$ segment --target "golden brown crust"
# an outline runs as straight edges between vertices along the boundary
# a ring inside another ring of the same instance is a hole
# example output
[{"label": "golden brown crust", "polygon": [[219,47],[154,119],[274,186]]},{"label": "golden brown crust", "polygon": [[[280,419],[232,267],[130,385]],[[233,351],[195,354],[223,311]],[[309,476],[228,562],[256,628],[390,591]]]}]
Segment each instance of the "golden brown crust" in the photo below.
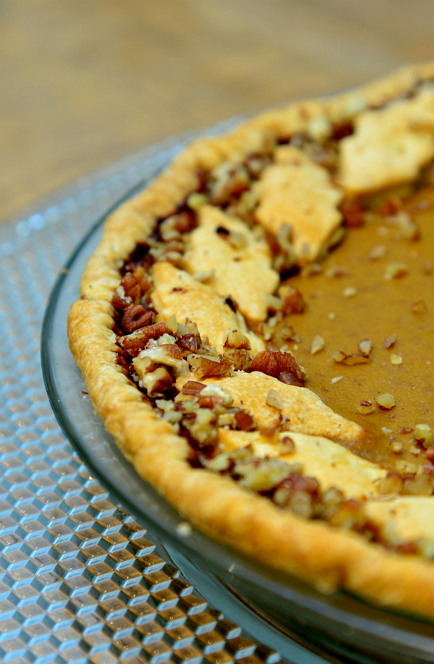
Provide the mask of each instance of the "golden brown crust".
[{"label": "golden brown crust", "polygon": [[185,439],[176,434],[169,423],[158,418],[150,404],[143,399],[143,395],[123,373],[117,363],[111,299],[119,283],[119,267],[138,243],[150,234],[158,218],[171,213],[199,184],[201,170],[213,168],[224,160],[236,160],[260,151],[272,138],[302,131],[318,131],[317,117],[335,123],[345,123],[359,110],[367,105],[380,105],[412,88],[419,80],[434,78],[434,64],[409,67],[388,78],[352,92],[325,100],[302,102],[281,110],[270,111],[247,122],[228,136],[201,140],[192,143],[150,187],[114,212],[106,222],[102,242],[88,263],[81,282],[82,297],[71,308],[68,327],[71,350],[84,376],[97,413],[102,417],[108,430],[139,473],[149,481],[187,518],[203,531],[274,568],[301,576],[327,592],[341,586],[386,606],[419,613],[434,619],[434,563],[412,555],[401,555],[369,542],[358,534],[339,530],[319,521],[310,521],[277,507],[265,498],[245,490],[230,479],[203,469],[193,469],[187,460],[189,447]]}]

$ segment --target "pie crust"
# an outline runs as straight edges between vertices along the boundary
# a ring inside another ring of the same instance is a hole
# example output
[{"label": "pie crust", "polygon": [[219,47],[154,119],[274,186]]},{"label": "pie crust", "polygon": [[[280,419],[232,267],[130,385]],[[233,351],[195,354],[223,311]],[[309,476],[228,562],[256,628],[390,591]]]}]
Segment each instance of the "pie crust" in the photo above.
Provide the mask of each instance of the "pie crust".
[{"label": "pie crust", "polygon": [[[284,270],[315,268],[342,237],[344,203],[416,181],[434,159],[434,63],[410,67],[356,90],[325,99],[304,101],[251,118],[228,135],[193,141],[146,189],[122,205],[106,220],[102,241],[88,263],[81,280],[81,296],[72,306],[67,327],[71,350],[83,374],[97,413],[135,469],[200,530],[271,567],[304,578],[326,593],[343,587],[376,603],[434,618],[434,497],[397,491],[381,492],[382,481],[395,477],[387,467],[351,452],[346,443],[363,438],[360,424],[335,412],[303,383],[304,373],[289,351],[272,349],[266,331],[278,300],[297,306],[286,291],[278,291]],[[134,302],[122,285],[133,255],[141,253],[154,256],[140,273],[143,282],[138,299],[145,297],[152,320],[126,333],[119,324],[123,308]],[[181,233],[161,232],[162,222],[186,211],[195,224]],[[126,351],[149,325],[154,326],[142,347],[129,358],[129,372],[124,368]],[[178,354],[181,334],[199,342],[199,348]],[[287,489],[290,475],[291,503],[276,500],[276,487]],[[212,368],[226,355],[242,364],[224,366],[219,376]],[[333,167],[323,164],[331,155],[318,153],[332,141],[335,149]],[[236,203],[228,208],[227,183]],[[273,260],[273,243],[278,242],[277,260]]]}]

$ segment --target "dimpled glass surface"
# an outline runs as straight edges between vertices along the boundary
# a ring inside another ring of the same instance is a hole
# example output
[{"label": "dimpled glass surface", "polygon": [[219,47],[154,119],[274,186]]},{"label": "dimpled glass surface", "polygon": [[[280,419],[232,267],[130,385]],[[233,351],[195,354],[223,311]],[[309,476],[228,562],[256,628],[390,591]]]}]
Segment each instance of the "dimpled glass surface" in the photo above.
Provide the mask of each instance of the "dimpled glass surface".
[{"label": "dimpled glass surface", "polygon": [[50,289],[72,250],[105,210],[136,184],[166,164],[183,143],[177,138],[144,151],[92,177],[84,178],[71,188],[0,228],[0,464],[0,662],[68,663],[89,662],[96,664],[153,662],[227,664],[235,661],[241,664],[275,664],[283,661],[276,651],[259,642],[202,597],[193,585],[185,578],[152,533],[116,504],[115,499],[92,477],[61,432],[49,404],[41,374],[39,354],[41,325]]}]

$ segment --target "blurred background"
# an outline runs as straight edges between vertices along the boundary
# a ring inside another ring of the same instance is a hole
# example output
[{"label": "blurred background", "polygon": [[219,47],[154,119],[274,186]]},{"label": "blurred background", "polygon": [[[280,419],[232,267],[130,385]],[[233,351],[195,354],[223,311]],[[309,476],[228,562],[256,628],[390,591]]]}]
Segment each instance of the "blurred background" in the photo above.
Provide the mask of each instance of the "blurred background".
[{"label": "blurred background", "polygon": [[5,221],[40,199],[79,178],[162,139],[195,128],[205,128],[225,118],[305,96],[322,94],[355,85],[385,74],[403,64],[434,59],[434,1],[428,0],[245,0],[0,0],[0,64],[2,88],[0,96],[0,219]]}]

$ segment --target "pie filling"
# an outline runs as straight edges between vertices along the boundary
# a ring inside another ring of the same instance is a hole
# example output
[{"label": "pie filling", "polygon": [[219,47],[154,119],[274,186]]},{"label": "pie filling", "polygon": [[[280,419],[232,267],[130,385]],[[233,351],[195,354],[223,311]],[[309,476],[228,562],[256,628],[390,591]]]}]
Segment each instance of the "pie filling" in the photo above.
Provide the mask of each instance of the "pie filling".
[{"label": "pie filling", "polygon": [[[434,490],[434,432],[432,364],[434,360],[433,256],[434,248],[434,180],[432,135],[413,127],[434,98],[432,85],[425,85],[410,94],[404,112],[400,98],[379,109],[368,109],[352,124],[333,126],[318,122],[310,133],[288,136],[243,159],[226,161],[210,172],[200,172],[200,184],[171,215],[158,220],[152,235],[137,245],[120,270],[120,284],[112,299],[119,365],[153,407],[189,444],[191,465],[225,475],[245,487],[306,518],[324,520],[336,527],[352,530],[390,549],[433,557],[434,543],[425,537],[405,537],[374,518],[366,503],[373,497],[383,503],[392,496],[430,496]],[[382,146],[384,116],[389,123],[404,127],[392,156]],[[372,150],[381,168],[360,176],[354,154],[362,161]],[[407,155],[408,172],[393,168],[401,153]],[[320,463],[323,457],[328,459],[327,471]]]}]

